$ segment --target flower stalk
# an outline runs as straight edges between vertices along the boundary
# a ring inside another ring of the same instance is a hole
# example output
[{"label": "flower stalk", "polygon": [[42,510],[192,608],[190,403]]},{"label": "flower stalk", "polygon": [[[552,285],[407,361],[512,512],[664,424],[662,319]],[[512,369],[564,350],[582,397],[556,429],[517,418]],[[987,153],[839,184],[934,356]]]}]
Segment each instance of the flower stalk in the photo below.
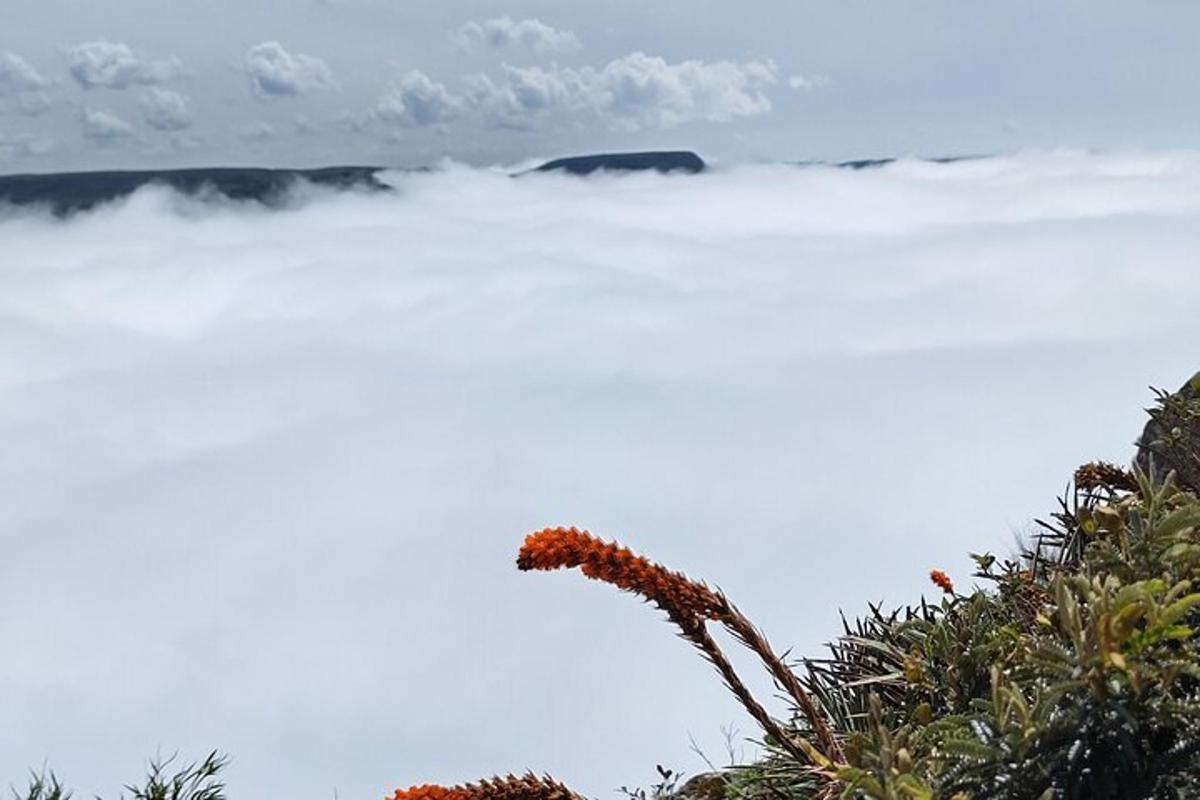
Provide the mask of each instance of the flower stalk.
[{"label": "flower stalk", "polygon": [[429,784],[413,786],[407,789],[397,789],[393,795],[385,800],[584,800],[583,797],[549,776],[539,777],[531,772],[521,776],[508,775],[450,787]]},{"label": "flower stalk", "polygon": [[[800,762],[807,763],[824,772],[844,761],[842,750],[820,710],[797,677],[774,652],[763,634],[721,593],[678,572],[674,572],[615,543],[604,542],[583,530],[562,527],[544,529],[527,536],[516,561],[522,571],[578,567],[587,577],[608,583],[640,596],[662,609],[682,633],[718,671],[731,691],[768,736]],[[705,626],[709,621],[721,623],[739,641],[758,656],[779,686],[794,700],[806,718],[819,746],[783,729],[755,699]]]}]

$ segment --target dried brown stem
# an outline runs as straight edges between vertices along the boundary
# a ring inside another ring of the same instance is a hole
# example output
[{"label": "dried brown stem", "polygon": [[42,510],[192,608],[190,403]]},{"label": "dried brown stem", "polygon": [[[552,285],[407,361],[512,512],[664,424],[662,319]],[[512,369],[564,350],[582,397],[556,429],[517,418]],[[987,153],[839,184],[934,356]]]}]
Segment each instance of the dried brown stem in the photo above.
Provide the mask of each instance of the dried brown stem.
[{"label": "dried brown stem", "polygon": [[733,635],[757,655],[775,680],[797,704],[805,716],[820,746],[820,751],[832,762],[843,763],[845,759],[840,744],[828,726],[823,711],[818,707],[793,671],[775,654],[765,636],[739,610],[726,600],[727,611],[721,620]]},{"label": "dried brown stem", "polygon": [[[587,576],[639,595],[656,604],[720,672],[728,687],[767,734],[776,740],[798,760],[823,770],[844,760],[840,745],[827,724],[823,713],[804,689],[797,677],[772,650],[764,636],[722,594],[614,543],[605,542],[584,531],[573,528],[548,528],[529,535],[521,548],[517,562],[520,570],[547,570],[578,567]],[[797,703],[819,743],[819,748],[796,736],[787,734],[753,697],[707,630],[705,621],[719,621],[742,643],[757,654],[780,687]]]},{"label": "dried brown stem", "polygon": [[681,636],[691,642],[720,673],[726,685],[768,736],[774,739],[796,759],[804,763],[811,763],[812,759],[797,742],[797,737],[784,731],[753,696],[737,674],[731,663],[709,633],[703,621],[693,617],[689,619],[672,619],[681,630]]}]

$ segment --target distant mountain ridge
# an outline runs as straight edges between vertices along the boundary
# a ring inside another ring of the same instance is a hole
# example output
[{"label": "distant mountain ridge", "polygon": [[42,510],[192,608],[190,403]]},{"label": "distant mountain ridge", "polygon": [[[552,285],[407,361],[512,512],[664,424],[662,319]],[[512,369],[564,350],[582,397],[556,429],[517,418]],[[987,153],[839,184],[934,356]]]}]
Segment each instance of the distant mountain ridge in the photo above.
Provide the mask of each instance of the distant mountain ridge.
[{"label": "distant mountain ridge", "polygon": [[0,204],[8,203],[19,206],[45,205],[58,216],[93,208],[98,205],[127,196],[148,185],[161,185],[189,195],[211,190],[229,199],[254,201],[269,205],[279,205],[298,180],[339,189],[354,188],[382,191],[390,188],[377,179],[378,167],[340,166],[315,169],[217,168],[199,168],[167,170],[75,172],[0,176]]},{"label": "distant mountain ridge", "polygon": [[[788,162],[791,166],[806,167],[816,167],[821,166],[855,170],[871,169],[887,166],[902,160],[901,157],[885,157],[881,158],[861,159],[842,161],[824,161],[816,160],[793,162]],[[961,156],[922,158],[910,159],[924,163],[947,164],[983,159],[990,157],[985,155],[965,155]]]},{"label": "distant mountain ridge", "polygon": [[[0,175],[0,206],[44,206],[57,216],[64,216],[123,198],[148,185],[166,186],[187,196],[209,192],[232,200],[257,202],[270,207],[281,205],[298,182],[339,189],[361,189],[369,191],[391,191],[391,187],[379,179],[379,173],[391,168],[375,166],[334,166],[314,169],[229,168],[190,168],[186,169],[103,171]],[[585,176],[600,172],[643,172],[697,174],[709,169],[704,160],[693,151],[676,150],[590,154],[555,159],[513,176],[559,171],[572,176]],[[794,167],[829,167],[857,170],[881,167],[896,162],[896,157],[836,162],[811,161],[791,162]],[[951,163],[985,156],[922,159],[932,163]]]}]

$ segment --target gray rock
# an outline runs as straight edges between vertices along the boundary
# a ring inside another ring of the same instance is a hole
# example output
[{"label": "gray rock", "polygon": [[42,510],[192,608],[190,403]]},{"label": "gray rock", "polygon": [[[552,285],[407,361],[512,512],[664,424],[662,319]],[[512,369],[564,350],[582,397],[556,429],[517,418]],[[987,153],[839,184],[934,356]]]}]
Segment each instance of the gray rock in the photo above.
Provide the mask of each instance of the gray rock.
[{"label": "gray rock", "polygon": [[1138,441],[1134,463],[1144,472],[1153,471],[1160,479],[1173,469],[1178,486],[1200,494],[1200,373],[1197,373],[1174,394],[1160,393],[1157,406],[1149,411],[1151,417]]},{"label": "gray rock", "polygon": [[698,774],[689,779],[671,796],[671,800],[725,800],[729,777],[718,772],[710,772]]}]

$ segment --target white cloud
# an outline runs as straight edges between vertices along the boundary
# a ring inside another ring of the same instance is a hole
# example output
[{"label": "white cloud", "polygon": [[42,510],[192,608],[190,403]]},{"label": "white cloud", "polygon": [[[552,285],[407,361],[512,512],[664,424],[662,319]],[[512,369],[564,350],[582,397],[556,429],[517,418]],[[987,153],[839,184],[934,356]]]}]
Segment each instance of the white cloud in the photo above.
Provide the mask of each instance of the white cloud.
[{"label": "white cloud", "polygon": [[[586,524],[724,589],[782,648],[809,655],[840,628],[836,609],[914,600],[934,565],[969,584],[968,550],[1008,551],[1011,524],[1046,513],[1076,464],[1096,458],[1126,461],[1151,384],[1175,387],[1199,365],[1200,154],[1107,157],[1049,153],[944,165],[905,163],[874,171],[770,167],[719,169],[694,177],[519,178],[468,169],[398,177],[394,195],[321,194],[291,211],[185,204],[158,190],[65,223],[30,216],[0,220],[0,532],[0,642],[21,644],[0,681],[0,775],[18,776],[50,754],[83,797],[110,791],[159,744],[186,759],[218,746],[237,755],[230,781],[244,797],[381,797],[392,787],[531,767],[550,770],[592,798],[645,774],[648,754],[683,771],[705,769],[689,752],[688,733],[719,753],[723,723],[754,731],[712,673],[651,609],[576,575],[520,576],[511,563],[523,534],[545,524]],[[812,604],[796,607],[797,563]]]},{"label": "white cloud", "polygon": [[611,126],[630,129],[669,128],[692,121],[723,121],[765,113],[772,107],[763,89],[776,81],[776,67],[770,61],[732,62],[706,62],[691,60],[673,64],[637,51],[597,68],[543,67],[516,67],[505,64],[499,81],[483,75],[472,78],[473,100],[489,120],[500,125],[524,127],[555,113],[571,114],[592,113]]},{"label": "white cloud", "polygon": [[454,95],[442,84],[433,81],[421,71],[413,70],[408,72],[397,81],[389,84],[373,109],[373,116],[381,121],[411,126],[428,126],[450,121],[462,111],[463,99]]},{"label": "white cloud", "polygon": [[112,89],[125,89],[134,85],[148,85],[166,82],[178,76],[182,69],[182,62],[175,56],[162,60],[143,60],[127,44],[102,40],[81,43],[68,52],[69,72],[79,85],[85,89],[107,88]]},{"label": "white cloud", "polygon": [[722,121],[765,113],[771,109],[771,103],[761,90],[776,80],[776,69],[769,60],[740,63],[724,61],[705,63],[695,59],[671,65],[661,58],[635,53],[610,63],[601,70],[596,82],[601,99],[599,106],[617,117],[648,127],[670,127],[693,120]]},{"label": "white cloud", "polygon": [[827,76],[819,75],[811,75],[795,74],[788,78],[788,85],[792,88],[798,90],[809,90],[827,87],[831,82]]},{"label": "white cloud", "polygon": [[510,17],[504,16],[480,22],[470,21],[452,35],[452,40],[464,49],[471,50],[483,45],[494,48],[502,48],[518,45],[537,53],[570,52],[580,48],[579,38],[572,32],[555,28],[537,19],[524,19],[516,22]]},{"label": "white cloud", "polygon": [[247,52],[245,60],[245,71],[250,80],[252,90],[257,97],[265,99],[294,96],[318,89],[332,87],[334,83],[332,72],[323,60],[311,55],[289,53],[278,41],[267,41],[254,46]]},{"label": "white cloud", "polygon": [[133,129],[125,120],[110,110],[102,109],[84,108],[81,113],[80,118],[82,133],[85,138],[101,144],[114,142],[123,139],[130,138],[133,134]]},{"label": "white cloud", "polygon": [[144,120],[151,127],[164,132],[175,132],[183,130],[191,126],[193,122],[193,116],[189,99],[183,95],[176,92],[155,87],[143,93],[139,101]]}]

